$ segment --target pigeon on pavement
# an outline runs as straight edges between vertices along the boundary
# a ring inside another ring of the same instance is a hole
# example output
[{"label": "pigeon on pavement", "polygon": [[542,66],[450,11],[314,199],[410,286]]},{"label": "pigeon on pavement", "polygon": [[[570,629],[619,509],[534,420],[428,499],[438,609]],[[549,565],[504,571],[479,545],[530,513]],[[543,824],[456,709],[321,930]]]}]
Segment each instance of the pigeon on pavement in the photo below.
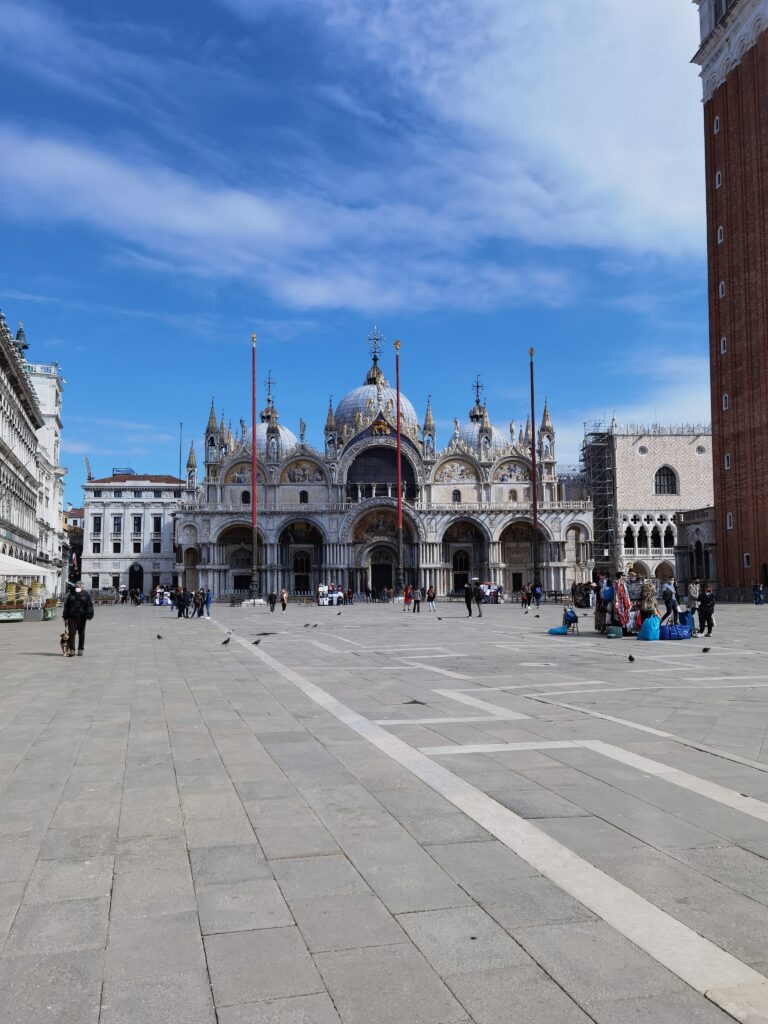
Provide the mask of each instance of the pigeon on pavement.
[{"label": "pigeon on pavement", "polygon": [[223,642],[222,640],[222,645],[227,645],[230,643],[231,639],[231,637],[227,637]]},{"label": "pigeon on pavement", "polygon": [[316,623],[314,624],[313,624],[312,628],[318,628],[318,624]]},{"label": "pigeon on pavement", "polygon": [[156,639],[160,640],[164,639],[162,635],[158,634],[157,635]]},{"label": "pigeon on pavement", "polygon": [[253,645],[258,645],[262,642],[260,641],[262,640],[258,639],[254,641],[253,640]]},{"label": "pigeon on pavement", "polygon": [[635,659],[633,655],[631,653],[628,657],[628,661],[631,663],[634,663]]},{"label": "pigeon on pavement", "polygon": [[305,623],[303,628],[309,628],[310,624],[311,623]]},{"label": "pigeon on pavement", "polygon": [[711,649],[710,647],[705,647],[702,649],[702,653],[709,653]]}]

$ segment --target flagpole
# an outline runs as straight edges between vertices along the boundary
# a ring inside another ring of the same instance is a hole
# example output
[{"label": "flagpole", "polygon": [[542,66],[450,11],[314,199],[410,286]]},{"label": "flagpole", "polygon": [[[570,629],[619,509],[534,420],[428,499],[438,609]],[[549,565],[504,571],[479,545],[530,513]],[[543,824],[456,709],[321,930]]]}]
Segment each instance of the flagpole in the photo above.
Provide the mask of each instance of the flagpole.
[{"label": "flagpole", "polygon": [[402,594],[404,587],[403,542],[402,489],[401,440],[401,404],[400,381],[400,363],[399,358],[400,340],[396,339],[394,343],[396,360],[396,465],[397,487],[397,527],[398,557],[396,587],[396,592],[398,596]]},{"label": "flagpole", "polygon": [[260,590],[259,583],[258,551],[257,508],[258,497],[257,478],[257,412],[256,389],[256,332],[251,335],[252,349],[252,491],[251,498],[252,520],[252,570],[250,586],[250,594],[252,601],[257,598]]},{"label": "flagpole", "polygon": [[536,450],[536,429],[535,406],[534,375],[534,350],[532,346],[529,350],[530,364],[530,389],[531,411],[531,465],[532,487],[532,507],[533,541],[532,549],[533,557],[533,576],[534,586],[540,584],[539,576],[538,541],[538,480]]}]

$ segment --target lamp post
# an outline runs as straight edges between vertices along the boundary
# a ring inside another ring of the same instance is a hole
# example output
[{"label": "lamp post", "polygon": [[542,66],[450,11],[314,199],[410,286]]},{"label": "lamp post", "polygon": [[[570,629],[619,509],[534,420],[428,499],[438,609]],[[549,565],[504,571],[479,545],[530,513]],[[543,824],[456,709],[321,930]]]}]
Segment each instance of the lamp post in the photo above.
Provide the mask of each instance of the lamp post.
[{"label": "lamp post", "polygon": [[252,521],[252,568],[250,586],[250,596],[253,601],[258,597],[260,589],[259,582],[258,555],[257,504],[257,411],[256,390],[256,332],[251,334],[252,350],[252,493],[251,497]]},{"label": "lamp post", "polygon": [[401,444],[401,407],[400,384],[400,364],[399,360],[400,340],[396,339],[394,343],[396,367],[396,468],[397,490],[397,534],[398,556],[396,587],[396,593],[399,597],[403,592],[404,586],[403,545],[402,487]]},{"label": "lamp post", "polygon": [[540,585],[539,575],[538,542],[538,478],[536,448],[535,392],[534,387],[534,350],[532,346],[529,350],[530,366],[531,432],[531,465],[532,487],[532,507],[533,541],[532,547],[533,561],[533,578],[534,586]]}]

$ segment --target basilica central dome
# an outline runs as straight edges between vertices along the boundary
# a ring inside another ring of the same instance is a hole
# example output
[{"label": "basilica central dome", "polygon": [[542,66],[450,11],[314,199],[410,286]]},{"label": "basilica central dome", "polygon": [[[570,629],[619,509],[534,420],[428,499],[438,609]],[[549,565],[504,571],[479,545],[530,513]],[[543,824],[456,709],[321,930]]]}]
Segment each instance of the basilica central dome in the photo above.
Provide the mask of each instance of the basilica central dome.
[{"label": "basilica central dome", "polygon": [[[381,412],[391,424],[395,425],[397,397],[396,390],[390,386],[378,364],[378,354],[374,351],[373,362],[362,386],[353,389],[345,395],[337,405],[334,415],[336,427],[339,431],[349,430],[353,432],[357,432],[358,412],[362,421],[367,421]],[[402,425],[404,432],[412,433],[419,430],[419,423],[414,407],[401,391],[400,398]]]}]

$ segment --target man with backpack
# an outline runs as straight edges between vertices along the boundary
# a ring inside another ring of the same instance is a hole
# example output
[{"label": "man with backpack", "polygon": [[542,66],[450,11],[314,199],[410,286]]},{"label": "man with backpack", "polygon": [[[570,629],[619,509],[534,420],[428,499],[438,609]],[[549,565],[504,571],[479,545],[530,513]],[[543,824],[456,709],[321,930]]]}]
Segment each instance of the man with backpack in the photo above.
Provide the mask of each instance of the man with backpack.
[{"label": "man with backpack", "polygon": [[78,581],[73,592],[69,593],[66,599],[62,614],[67,626],[68,638],[68,648],[65,656],[71,657],[75,656],[75,638],[77,635],[78,643],[77,656],[83,656],[85,644],[85,633],[86,623],[93,618],[94,608],[90,595],[82,588],[82,583]]}]

